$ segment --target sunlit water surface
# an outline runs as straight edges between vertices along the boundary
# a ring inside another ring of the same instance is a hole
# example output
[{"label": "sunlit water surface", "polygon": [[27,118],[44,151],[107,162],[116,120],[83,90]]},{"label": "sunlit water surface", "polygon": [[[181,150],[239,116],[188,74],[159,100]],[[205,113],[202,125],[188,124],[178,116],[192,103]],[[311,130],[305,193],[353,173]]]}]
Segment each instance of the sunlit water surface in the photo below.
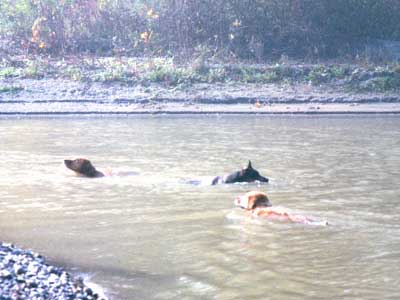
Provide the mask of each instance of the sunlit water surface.
[{"label": "sunlit water surface", "polygon": [[[0,239],[43,253],[51,262],[65,267],[73,272],[90,274],[93,281],[103,286],[111,299],[346,299],[399,299],[400,271],[400,117],[257,117],[253,116],[193,117],[150,117],[95,118],[69,117],[52,119],[28,118],[0,119]],[[299,225],[275,221],[251,219],[232,205],[235,196],[251,189],[266,191],[273,203],[331,223],[326,227]],[[270,183],[262,185],[225,185],[215,186],[186,184],[183,179],[217,175],[237,170],[250,159],[260,172],[270,178]],[[91,179],[77,177],[63,167],[62,160],[80,156],[90,158],[96,167],[136,171],[140,175]]]}]

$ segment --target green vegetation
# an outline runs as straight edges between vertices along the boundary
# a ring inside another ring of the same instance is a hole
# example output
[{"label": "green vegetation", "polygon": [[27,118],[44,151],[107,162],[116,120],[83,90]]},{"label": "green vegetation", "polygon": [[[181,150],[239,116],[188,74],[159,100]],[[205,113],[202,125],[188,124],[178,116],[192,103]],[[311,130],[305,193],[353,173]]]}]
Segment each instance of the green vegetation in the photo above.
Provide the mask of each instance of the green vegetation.
[{"label": "green vegetation", "polygon": [[[66,54],[91,53],[106,55],[144,56],[181,56],[194,55],[198,49],[207,49],[208,55],[258,60],[280,58],[283,54],[292,57],[336,57],[346,55],[354,55],[354,51],[361,48],[366,41],[381,39],[388,40],[400,40],[400,2],[396,0],[367,1],[363,0],[340,0],[332,1],[310,0],[267,0],[249,1],[227,0],[187,0],[183,1],[169,0],[67,0],[63,1],[47,0],[1,0],[0,5],[0,42],[0,48],[19,49],[21,53],[50,54],[62,55]],[[318,71],[310,80],[325,80],[326,76]],[[210,80],[221,80],[221,70],[210,75]],[[104,78],[112,80],[121,76],[118,72],[114,74],[104,74]],[[265,76],[275,81],[275,74],[264,74],[260,80]],[[153,76],[163,76],[161,70]],[[33,75],[41,73],[31,69]]]},{"label": "green vegetation", "polygon": [[18,92],[22,90],[24,90],[24,88],[20,86],[7,85],[5,86],[0,86],[0,93],[13,93]]},{"label": "green vegetation", "polygon": [[0,69],[0,77],[6,77],[4,78],[14,77],[18,76],[18,75],[15,68],[13,67],[7,67]]},{"label": "green vegetation", "polygon": [[118,57],[95,57],[91,56],[79,57],[72,56],[59,59],[31,59],[23,58],[19,60],[14,59],[15,68],[11,66],[6,62],[0,63],[0,80],[36,79],[51,78],[61,78],[84,82],[99,82],[106,83],[117,82],[127,84],[136,84],[147,85],[151,82],[171,87],[186,87],[192,84],[201,83],[239,83],[276,84],[284,86],[297,84],[321,86],[334,86],[341,89],[350,89],[356,91],[373,91],[377,92],[400,91],[400,69],[398,64],[377,65],[355,64],[293,64],[285,62],[270,65],[228,64],[221,64],[177,63],[171,58],[148,58]]},{"label": "green vegetation", "polygon": [[23,71],[23,76],[24,78],[28,78],[39,79],[44,77],[45,70],[47,70],[48,73],[49,71],[49,69],[42,63],[30,60],[26,62],[26,66],[25,67],[22,71]]},{"label": "green vegetation", "polygon": [[365,82],[364,82],[360,85],[358,85],[358,89],[362,91],[377,91],[381,92],[394,91],[400,91],[400,76],[390,77],[392,76],[382,76],[384,77],[379,77],[373,78]]},{"label": "green vegetation", "polygon": [[[385,40],[400,41],[400,2],[396,0],[381,0],[377,1],[351,0],[324,1],[318,0],[262,0],[252,1],[222,0],[186,1],[166,0],[157,1],[149,0],[1,0],[0,5],[0,82],[7,82],[18,79],[64,78],[76,81],[133,84],[157,83],[174,87],[200,83],[228,83],[235,82],[284,85],[305,84],[318,86],[329,85],[359,91],[400,91],[400,64],[391,62],[383,57],[378,67],[365,55],[367,47],[374,48],[373,42]],[[329,58],[353,64],[327,63]],[[325,61],[325,63],[299,63],[306,61]],[[298,63],[289,63],[294,58]]]},{"label": "green vegetation", "polygon": [[322,66],[315,66],[310,70],[306,76],[306,78],[310,83],[315,85],[318,84],[330,82],[330,81],[335,80],[342,79],[346,77],[346,75],[349,75],[350,71],[348,68],[341,66],[334,66],[330,67]]}]

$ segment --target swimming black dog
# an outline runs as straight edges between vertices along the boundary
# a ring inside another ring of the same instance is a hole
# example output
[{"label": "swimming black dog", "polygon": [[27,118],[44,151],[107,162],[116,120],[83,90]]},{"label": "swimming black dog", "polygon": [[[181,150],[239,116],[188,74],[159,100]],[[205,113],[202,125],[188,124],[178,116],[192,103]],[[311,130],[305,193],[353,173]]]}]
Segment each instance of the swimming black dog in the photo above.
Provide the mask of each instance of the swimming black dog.
[{"label": "swimming black dog", "polygon": [[101,177],[105,176],[104,173],[103,173],[99,171],[93,166],[89,160],[82,158],[77,158],[79,159],[71,160],[64,160],[64,163],[67,168],[75,172],[79,175],[87,177],[95,178],[96,177]]},{"label": "swimming black dog", "polygon": [[260,175],[260,174],[257,170],[252,167],[251,161],[249,161],[247,167],[235,172],[223,176],[219,176],[215,177],[212,181],[212,185],[227,183],[227,184],[232,183],[249,182],[253,182],[257,181],[262,182],[267,182],[270,180],[269,179]]}]

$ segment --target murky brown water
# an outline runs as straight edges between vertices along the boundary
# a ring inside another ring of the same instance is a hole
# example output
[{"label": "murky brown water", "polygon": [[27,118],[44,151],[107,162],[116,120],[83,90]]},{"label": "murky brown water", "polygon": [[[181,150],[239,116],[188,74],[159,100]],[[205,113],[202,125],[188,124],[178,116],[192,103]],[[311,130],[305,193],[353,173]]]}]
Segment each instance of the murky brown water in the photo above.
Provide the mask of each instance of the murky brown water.
[{"label": "murky brown water", "polygon": [[[25,119],[0,119],[0,239],[40,252],[51,260],[72,270],[91,274],[93,281],[105,287],[112,299],[283,299],[398,299],[400,282],[400,117],[256,117],[252,116],[194,117],[146,117]],[[332,225],[327,227],[314,227],[262,220],[252,220],[231,205],[235,196],[254,187],[266,191],[273,202],[316,218],[328,220]],[[270,178],[270,183],[259,187],[252,185],[196,186],[183,183],[181,179],[216,175],[235,170],[246,163],[250,158],[255,168]],[[88,157],[99,169],[109,167],[140,172],[137,176],[90,179],[76,177],[62,166],[63,158]]]}]

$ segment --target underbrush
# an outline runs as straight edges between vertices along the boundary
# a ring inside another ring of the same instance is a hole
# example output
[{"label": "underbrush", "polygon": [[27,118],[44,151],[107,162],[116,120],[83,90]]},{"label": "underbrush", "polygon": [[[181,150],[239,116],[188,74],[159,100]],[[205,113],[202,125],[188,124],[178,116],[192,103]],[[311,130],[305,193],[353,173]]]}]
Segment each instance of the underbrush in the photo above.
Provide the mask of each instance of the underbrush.
[{"label": "underbrush", "polygon": [[85,56],[77,57],[73,56],[60,59],[14,57],[12,63],[4,61],[0,64],[0,80],[61,78],[75,81],[108,83],[117,82],[128,84],[146,84],[155,83],[173,87],[180,86],[187,86],[198,83],[226,83],[297,85],[328,86],[353,90],[363,92],[387,92],[400,90],[400,64],[377,65],[328,63],[308,64],[297,62],[278,62],[271,64],[253,64],[243,63],[229,64],[203,61],[200,63],[194,59],[190,62],[185,63],[179,62],[169,57],[144,58],[124,57],[105,57]]}]

